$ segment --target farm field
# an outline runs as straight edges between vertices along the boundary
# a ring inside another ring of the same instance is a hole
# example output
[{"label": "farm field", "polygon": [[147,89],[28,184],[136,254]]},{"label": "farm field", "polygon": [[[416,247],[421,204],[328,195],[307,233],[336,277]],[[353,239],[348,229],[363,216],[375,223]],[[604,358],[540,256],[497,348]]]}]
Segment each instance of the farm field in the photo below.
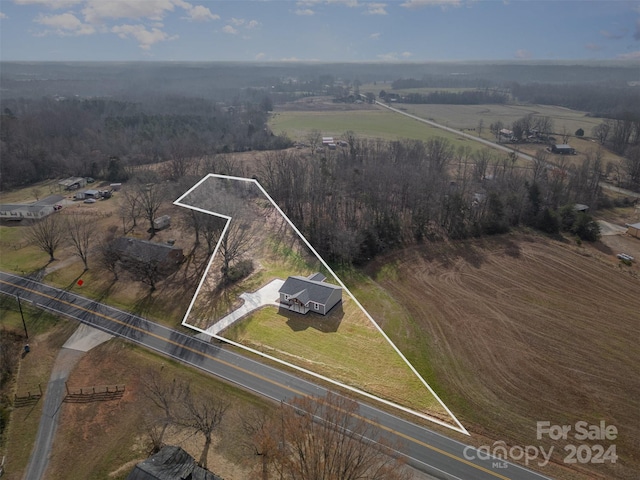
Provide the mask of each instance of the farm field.
[{"label": "farm field", "polygon": [[537,116],[546,116],[552,118],[555,133],[562,133],[564,127],[572,137],[577,129],[582,128],[587,136],[591,134],[592,128],[603,122],[600,118],[588,117],[586,113],[562,107],[542,105],[431,105],[397,104],[395,108],[401,108],[414,115],[437,122],[449,127],[464,130],[477,129],[479,121],[483,120],[484,128],[487,132],[490,124],[497,121],[502,121],[506,128],[515,121],[529,114]]},{"label": "farm field", "polygon": [[318,130],[325,136],[333,136],[339,139],[346,131],[352,131],[361,137],[375,139],[394,140],[405,138],[426,141],[435,137],[443,137],[448,139],[456,146],[460,145],[469,146],[473,151],[480,148],[476,143],[445,131],[396,114],[381,108],[373,110],[325,111],[294,111],[278,110],[272,116],[269,122],[270,128],[276,133],[285,133],[294,140],[305,142],[307,134],[313,130]]},{"label": "farm field", "polygon": [[[639,337],[640,283],[638,275],[616,261],[605,247],[583,247],[522,233],[481,240],[410,248],[376,260],[366,271],[390,296],[407,310],[414,323],[404,326],[412,331],[395,342],[414,364],[420,364],[419,357],[431,365],[435,379],[432,386],[443,393],[443,400],[475,437],[480,435],[512,445],[534,445],[555,446],[555,461],[560,465],[566,453],[563,449],[569,441],[536,440],[536,421],[549,421],[553,424],[574,424],[581,420],[594,424],[602,420],[617,427],[619,435],[615,442],[619,459],[616,464],[580,465],[577,476],[568,472],[561,478],[634,478],[639,468],[640,434],[637,428],[640,414],[640,354],[636,344]],[[372,315],[379,314],[372,305]]]}]

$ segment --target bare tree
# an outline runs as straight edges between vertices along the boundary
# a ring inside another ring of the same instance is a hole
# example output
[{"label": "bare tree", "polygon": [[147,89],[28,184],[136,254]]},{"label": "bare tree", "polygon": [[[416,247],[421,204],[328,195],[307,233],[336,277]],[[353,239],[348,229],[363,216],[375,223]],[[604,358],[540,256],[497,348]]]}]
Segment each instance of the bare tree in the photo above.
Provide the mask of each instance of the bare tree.
[{"label": "bare tree", "polygon": [[220,241],[219,253],[223,261],[222,273],[226,280],[228,277],[231,265],[249,250],[254,240],[250,227],[250,223],[240,218],[232,218],[225,234]]},{"label": "bare tree", "polygon": [[640,147],[636,146],[628,149],[623,158],[621,165],[622,170],[626,172],[630,188],[636,189],[640,188]]},{"label": "bare tree", "polygon": [[154,224],[157,214],[165,199],[165,195],[162,186],[158,184],[148,183],[146,184],[140,183],[136,189],[138,202],[143,215],[148,220],[152,234],[154,231]]},{"label": "bare tree", "polygon": [[610,132],[611,128],[611,120],[606,120],[606,121],[592,128],[592,134],[598,141],[601,145],[605,145],[609,137]]},{"label": "bare tree", "polygon": [[542,181],[545,175],[549,162],[548,158],[549,156],[548,152],[544,149],[538,149],[535,154],[533,158],[533,165],[532,169],[533,175],[532,181],[535,183]]},{"label": "bare tree", "polygon": [[123,190],[121,210],[123,221],[123,234],[127,233],[125,226],[125,219],[129,219],[132,223],[132,228],[137,227],[137,220],[141,213],[141,207],[137,193],[126,189]]},{"label": "bare tree", "polygon": [[30,226],[27,232],[27,238],[39,248],[50,255],[50,262],[55,260],[54,254],[60,244],[64,238],[64,231],[62,223],[57,214],[53,213],[37,221]]},{"label": "bare tree", "polygon": [[260,475],[262,480],[268,480],[270,467],[272,461],[278,449],[280,440],[275,438],[273,433],[275,426],[274,419],[261,410],[251,410],[240,417],[240,424],[246,440],[242,443],[245,449],[251,456],[258,456],[261,458],[260,469]]},{"label": "bare tree", "polygon": [[154,415],[155,424],[150,425],[150,436],[152,441],[154,453],[158,451],[162,448],[164,435],[168,427],[175,419],[176,406],[182,399],[186,391],[186,387],[184,383],[175,379],[175,378],[170,381],[166,380],[155,370],[149,370],[142,376],[141,381],[143,388],[143,395],[150,400],[155,407],[160,411],[160,416]]},{"label": "bare tree", "polygon": [[106,238],[100,243],[98,249],[98,261],[100,265],[112,273],[114,277],[114,281],[118,281],[118,266],[120,259],[120,254],[116,248],[113,238]]},{"label": "bare tree", "polygon": [[178,421],[178,423],[193,430],[195,432],[200,433],[204,436],[205,442],[201,456],[198,464],[205,469],[207,468],[207,457],[212,441],[213,434],[219,427],[227,411],[230,406],[229,402],[208,392],[206,396],[201,395],[196,397],[187,386],[183,399],[183,412]]},{"label": "bare tree", "polygon": [[90,219],[77,213],[72,214],[67,216],[65,224],[68,236],[75,249],[75,254],[80,257],[83,262],[85,270],[88,270],[88,254],[92,237],[95,231],[93,224]]},{"label": "bare tree", "polygon": [[309,133],[306,138],[309,144],[311,149],[311,153],[314,154],[321,144],[322,140],[322,136],[320,131],[316,129],[312,129]]},{"label": "bare tree", "polygon": [[328,392],[325,398],[297,398],[289,404],[281,403],[280,416],[269,430],[275,442],[279,442],[273,458],[273,467],[285,480],[354,480],[358,479],[379,480],[395,480],[407,478],[407,473],[401,468],[402,462],[388,444],[370,424],[358,414],[358,404],[352,400]]}]

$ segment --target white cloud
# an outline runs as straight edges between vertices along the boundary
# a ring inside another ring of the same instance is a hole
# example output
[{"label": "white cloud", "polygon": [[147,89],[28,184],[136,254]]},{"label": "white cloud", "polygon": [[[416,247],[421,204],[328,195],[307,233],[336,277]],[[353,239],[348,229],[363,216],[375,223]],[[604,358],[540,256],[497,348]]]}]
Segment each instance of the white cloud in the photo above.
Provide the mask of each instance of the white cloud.
[{"label": "white cloud", "polygon": [[232,25],[236,26],[240,26],[244,24],[245,22],[245,20],[244,19],[240,19],[234,18],[232,17],[229,21]]},{"label": "white cloud", "polygon": [[296,62],[300,61],[297,57],[293,56],[295,57],[291,57],[281,58],[280,61],[285,62]]},{"label": "white cloud", "polygon": [[68,12],[67,13],[56,15],[40,15],[33,20],[39,24],[49,28],[49,29],[39,35],[56,34],[62,36],[85,35],[96,33],[96,30],[94,26],[84,23],[73,14]]},{"label": "white cloud", "polygon": [[446,7],[450,6],[457,7],[461,6],[462,0],[408,0],[401,4],[402,8],[403,7],[411,9],[416,9],[426,7],[431,7],[435,6]]},{"label": "white cloud", "polygon": [[297,9],[295,12],[296,15],[303,16],[311,16],[315,14],[316,13],[312,10],[307,8],[308,9]]},{"label": "white cloud", "polygon": [[515,52],[515,58],[520,59],[528,59],[532,58],[532,55],[530,51],[524,49],[520,49]]},{"label": "white cloud", "polygon": [[0,19],[8,19],[8,16],[5,14],[1,12],[0,13]]},{"label": "white cloud", "polygon": [[367,2],[366,7],[367,8],[366,13],[372,15],[387,15],[386,6],[388,6],[384,3],[368,3]]},{"label": "white cloud", "polygon": [[382,61],[388,61],[392,62],[405,61],[412,57],[413,53],[406,51],[399,54],[396,52],[392,52],[380,54],[377,55],[377,58]]},{"label": "white cloud", "polygon": [[379,54],[378,53],[377,58],[382,61],[398,61],[399,57],[398,53],[394,52],[390,52],[388,53]]},{"label": "white cloud", "polygon": [[81,3],[86,0],[14,0],[14,3],[20,5],[40,5],[52,9],[61,9],[70,7]]},{"label": "white cloud", "polygon": [[216,20],[220,20],[220,16],[211,12],[209,8],[202,6],[194,6],[187,10],[188,15],[187,19],[193,21],[200,22]]},{"label": "white cloud", "polygon": [[121,38],[125,39],[131,37],[135,38],[138,42],[140,48],[144,50],[149,50],[154,44],[159,42],[178,39],[178,36],[170,36],[165,32],[157,28],[148,29],[143,25],[140,24],[136,25],[121,25],[112,27],[111,31],[116,34]]},{"label": "white cloud", "polygon": [[261,52],[257,54],[256,54],[254,58],[256,60],[261,60],[265,58],[266,56],[266,54],[262,52]]},{"label": "white cloud", "polygon": [[101,23],[109,19],[140,19],[144,18],[160,22],[166,13],[174,10],[175,3],[190,5],[185,2],[175,2],[171,0],[149,0],[141,1],[119,0],[87,0],[82,10],[86,21],[90,23]]},{"label": "white cloud", "polygon": [[616,58],[623,60],[640,60],[640,51],[633,51],[635,52],[631,52],[623,54],[619,54]]},{"label": "white cloud", "polygon": [[229,34],[234,34],[232,35],[238,34],[238,30],[236,29],[231,25],[225,25],[222,29],[223,32]]},{"label": "white cloud", "polygon": [[382,33],[377,32],[375,33],[373,33],[369,35],[369,38],[373,39],[377,39],[380,38],[381,34]]},{"label": "white cloud", "polygon": [[247,23],[246,28],[251,29],[255,28],[255,27],[259,26],[259,22],[255,20],[251,20]]}]

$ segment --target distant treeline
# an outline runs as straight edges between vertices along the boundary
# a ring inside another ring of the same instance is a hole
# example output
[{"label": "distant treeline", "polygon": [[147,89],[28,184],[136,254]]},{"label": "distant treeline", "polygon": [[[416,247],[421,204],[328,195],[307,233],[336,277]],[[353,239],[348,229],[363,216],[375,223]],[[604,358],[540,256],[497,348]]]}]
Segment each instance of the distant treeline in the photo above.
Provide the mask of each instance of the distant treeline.
[{"label": "distant treeline", "polygon": [[640,117],[640,86],[631,86],[624,82],[616,81],[605,83],[592,83],[578,82],[574,83],[504,82],[493,84],[494,88],[499,86],[500,90],[490,90],[484,81],[465,77],[458,78],[454,76],[445,80],[432,77],[426,77],[422,79],[398,79],[392,83],[392,90],[399,90],[417,88],[441,88],[445,86],[452,87],[484,87],[483,89],[454,92],[445,92],[439,91],[425,94],[417,93],[395,93],[397,100],[406,103],[447,104],[474,104],[507,103],[511,96],[516,102],[550,105],[557,105],[588,112],[594,116],[609,118],[617,118],[625,111]]},{"label": "distant treeline", "polygon": [[517,101],[536,104],[555,105],[588,112],[594,116],[609,118],[617,118],[624,112],[630,112],[636,116],[640,117],[640,86],[635,86],[604,84],[564,84],[530,83],[526,84],[514,83],[510,85],[510,93]]},{"label": "distant treeline", "polygon": [[[271,103],[268,97],[251,92],[251,102],[238,97],[232,106],[224,107],[206,99],[175,96],[147,97],[145,104],[111,99],[45,98],[32,100],[12,99],[3,101],[0,134],[1,146],[0,189],[30,184],[46,179],[69,175],[104,177],[125,175],[127,166],[208,155],[212,153],[285,148],[291,144],[289,139],[271,134],[266,124]],[[118,168],[113,168],[114,158],[118,159]],[[115,181],[119,178],[108,178]]]},{"label": "distant treeline", "polygon": [[[504,93],[491,90],[485,89],[483,90],[467,90],[459,92],[438,91],[427,93],[410,93],[399,96],[399,101],[411,104],[441,104],[464,105],[495,104],[506,104],[509,100],[509,96]],[[381,91],[380,97],[384,98]]]}]

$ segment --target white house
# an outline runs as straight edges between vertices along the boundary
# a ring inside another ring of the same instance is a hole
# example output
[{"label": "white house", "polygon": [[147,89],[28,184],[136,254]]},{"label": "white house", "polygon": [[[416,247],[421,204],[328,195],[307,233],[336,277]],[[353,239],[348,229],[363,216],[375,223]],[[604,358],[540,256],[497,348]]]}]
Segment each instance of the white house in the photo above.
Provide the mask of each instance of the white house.
[{"label": "white house", "polygon": [[280,300],[280,304],[284,307],[292,311],[304,314],[311,311],[325,315],[337,304],[342,300],[342,287],[325,282],[326,277],[319,273],[315,273],[308,277],[298,276],[289,276],[279,290]]}]

